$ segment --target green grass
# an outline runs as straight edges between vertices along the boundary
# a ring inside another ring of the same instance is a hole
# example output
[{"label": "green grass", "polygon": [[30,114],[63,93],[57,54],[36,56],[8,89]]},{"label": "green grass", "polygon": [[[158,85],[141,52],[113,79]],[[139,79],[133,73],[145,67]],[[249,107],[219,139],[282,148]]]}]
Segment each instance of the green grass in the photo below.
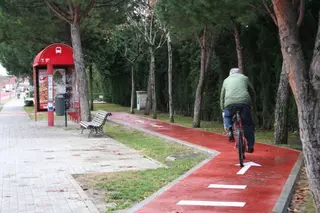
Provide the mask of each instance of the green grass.
[{"label": "green grass", "polygon": [[29,114],[33,113],[34,111],[34,107],[32,106],[24,106],[24,110]]},{"label": "green grass", "polygon": [[[152,170],[136,171],[130,171],[104,174],[90,178],[90,186],[106,192],[105,203],[115,203],[114,207],[108,209],[108,212],[129,208],[134,204],[143,200],[167,184],[174,180],[206,158],[204,154],[198,152],[192,149],[179,144],[167,142],[161,139],[157,138],[114,124],[105,125],[105,131],[114,139],[138,151],[145,156],[152,158],[168,166]],[[180,154],[185,155],[185,158],[179,158],[174,161],[166,161],[166,158],[170,155],[175,155]]]},{"label": "green grass", "polygon": [[[124,107],[116,104],[112,104],[106,103],[104,104],[95,104],[94,106],[95,110],[104,110],[112,112],[129,112],[129,107]],[[221,134],[224,134],[223,124],[221,123],[206,121],[201,121],[201,127],[200,129]],[[274,131],[258,130],[255,132],[256,136],[256,140],[263,143],[273,144],[274,142],[273,143]],[[183,116],[179,115],[175,115],[174,117],[175,121],[176,124],[188,127],[192,127],[192,118],[190,117]],[[301,145],[298,141],[296,137],[296,135],[290,133],[288,141],[289,141],[289,144],[285,145],[279,145],[281,146],[301,150]],[[169,115],[166,113],[159,113],[158,116],[158,120],[166,122],[170,121],[169,120]],[[151,115],[145,115],[144,116],[143,111],[135,111],[136,115],[142,116],[146,117],[151,118]]]},{"label": "green grass", "polygon": [[129,107],[126,107],[115,104],[111,104],[107,103],[109,104],[101,103],[94,103],[94,110],[107,110],[111,112],[129,112]]}]

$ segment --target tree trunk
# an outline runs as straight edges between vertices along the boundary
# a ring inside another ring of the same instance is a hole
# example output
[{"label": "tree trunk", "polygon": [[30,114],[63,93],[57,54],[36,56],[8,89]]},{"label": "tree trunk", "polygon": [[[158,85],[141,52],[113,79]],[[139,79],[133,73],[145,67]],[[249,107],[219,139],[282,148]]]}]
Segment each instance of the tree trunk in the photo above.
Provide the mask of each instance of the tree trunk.
[{"label": "tree trunk", "polygon": [[72,23],[71,25],[70,23],[73,51],[75,66],[75,70],[77,74],[77,83],[79,95],[80,102],[81,120],[88,121],[90,120],[91,115],[89,106],[88,93],[88,81],[85,70],[84,60],[82,50],[81,40],[80,33],[80,25],[77,23]]},{"label": "tree trunk", "polygon": [[92,111],[94,110],[93,97],[93,73],[91,72],[93,72],[92,68],[93,70],[92,64],[90,64],[89,69],[89,80],[90,96],[90,110]]},{"label": "tree trunk", "polygon": [[200,72],[199,81],[196,92],[195,97],[194,109],[193,122],[193,127],[195,128],[199,128],[200,126],[200,116],[202,100],[203,96],[204,84],[205,76],[206,56],[206,49],[207,43],[206,45],[207,39],[207,31],[206,26],[203,31],[202,41],[201,46],[201,63]]},{"label": "tree trunk", "polygon": [[152,107],[153,119],[157,119],[157,104],[156,93],[155,76],[155,52],[154,47],[149,47],[150,55],[150,70],[151,76],[150,80],[151,84],[151,92],[152,96],[151,100],[153,101],[151,103]]},{"label": "tree trunk", "polygon": [[[146,104],[144,113],[145,115],[149,115],[151,110],[152,104],[152,95],[151,80],[151,69],[149,68],[148,84],[147,93]],[[150,62],[150,68],[151,66],[151,60]]]},{"label": "tree trunk", "polygon": [[212,62],[212,57],[214,42],[214,36],[212,32],[208,31],[205,26],[202,39],[201,50],[201,64],[199,80],[198,87],[197,86],[195,101],[194,108],[193,127],[195,128],[199,128],[201,120],[200,119],[200,115],[202,103],[205,84],[205,78],[208,71],[210,70]]},{"label": "tree trunk", "polygon": [[244,64],[243,53],[243,49],[241,45],[239,29],[237,24],[234,20],[233,22],[234,26],[234,35],[236,46],[237,58],[238,64],[238,68],[242,71],[240,72],[244,73]]},{"label": "tree trunk", "polygon": [[205,76],[206,78],[207,74],[211,68],[212,64],[212,60],[214,43],[214,37],[213,32],[210,32],[210,34],[207,34],[207,39],[208,37],[207,42],[206,55],[205,72]]},{"label": "tree trunk", "polygon": [[320,9],[319,12],[318,31],[316,39],[314,50],[313,59],[311,63],[309,75],[309,79],[311,79],[311,86],[309,83],[309,87],[312,87],[310,93],[308,97],[310,101],[305,104],[306,109],[302,109],[305,113],[303,118],[301,118],[302,121],[300,122],[300,115],[299,118],[299,123],[301,122],[304,129],[300,130],[300,137],[302,142],[305,146],[304,151],[307,167],[309,182],[310,186],[316,206],[317,212],[320,213],[320,166],[319,162],[320,156],[320,95]]},{"label": "tree trunk", "polygon": [[134,70],[134,66],[132,63],[131,68],[131,85],[132,83],[131,87],[132,85],[131,94],[131,100],[130,113],[133,114],[134,114],[134,110],[135,96],[135,83]]},{"label": "tree trunk", "polygon": [[288,109],[290,101],[290,86],[288,80],[287,72],[285,63],[283,62],[278,89],[276,99],[275,115],[274,132],[274,138],[275,144],[287,144],[288,142]]},{"label": "tree trunk", "polygon": [[320,46],[320,19],[318,26],[318,33],[314,50],[313,60],[310,67],[310,72],[307,71],[304,57],[298,35],[298,27],[296,23],[296,17],[293,12],[292,5],[290,0],[272,0],[274,9],[278,22],[278,26],[282,53],[286,66],[288,66],[288,77],[291,89],[294,95],[297,104],[301,141],[303,145],[303,152],[305,159],[310,188],[316,205],[317,212],[320,212],[320,165],[319,161],[320,157],[320,88],[320,75],[319,71],[320,51],[319,44]]},{"label": "tree trunk", "polygon": [[174,113],[173,106],[172,89],[172,50],[171,37],[170,32],[168,32],[167,37],[168,55],[168,86],[169,104],[169,108],[170,122],[173,123],[174,123]]},{"label": "tree trunk", "polygon": [[[286,68],[284,63],[283,62],[282,70],[280,75],[280,79],[278,89],[276,102],[275,115],[274,130],[275,128],[274,134],[274,138],[275,144],[287,144],[288,142],[288,110],[290,102],[290,87],[287,74]],[[300,4],[299,11],[299,17],[297,23],[297,24],[299,28],[301,24],[304,16],[304,6],[305,2],[304,1],[300,1],[301,6]],[[277,26],[277,20],[273,18],[274,21]]]}]

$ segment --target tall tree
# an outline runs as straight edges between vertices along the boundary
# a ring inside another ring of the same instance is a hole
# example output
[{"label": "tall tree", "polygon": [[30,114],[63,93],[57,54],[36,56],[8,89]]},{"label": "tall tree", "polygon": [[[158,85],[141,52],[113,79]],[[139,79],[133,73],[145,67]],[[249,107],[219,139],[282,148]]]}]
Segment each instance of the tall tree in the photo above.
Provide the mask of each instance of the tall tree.
[{"label": "tall tree", "polygon": [[[120,6],[126,4],[126,0],[90,0],[89,2],[84,0],[37,0],[27,1],[23,0],[11,1],[3,0],[1,4],[5,10],[15,15],[19,13],[20,17],[31,15],[31,17],[38,17],[31,14],[38,14],[40,10],[45,18],[49,15],[42,10],[47,6],[60,20],[64,22],[59,28],[65,29],[65,24],[69,24],[69,29],[71,33],[71,44],[72,42],[75,64],[75,68],[77,75],[77,83],[79,94],[81,113],[81,119],[86,120],[90,120],[90,113],[88,95],[88,81],[85,70],[84,58],[81,40],[80,25],[88,16],[93,7],[103,8],[101,7],[113,8],[109,10],[114,14],[118,12]],[[45,27],[53,21],[44,23]]]},{"label": "tall tree", "polygon": [[[274,127],[274,142],[277,144],[288,144],[288,112],[291,92],[289,83],[287,75],[286,65],[283,61],[282,70],[280,76],[277,93],[276,100],[275,114]],[[301,0],[297,1],[292,1],[292,5],[298,15],[297,20],[297,24],[299,28],[301,26],[305,13],[305,0]],[[269,6],[267,2],[263,0],[264,7],[265,7],[274,22],[277,27],[278,25],[277,20],[272,10]]]},{"label": "tall tree", "polygon": [[[161,4],[156,6],[157,15],[160,21],[162,30],[163,30],[166,37],[167,42],[168,62],[168,92],[169,118],[171,123],[174,123],[174,109],[173,98],[172,81],[173,61],[172,41],[172,36],[171,29],[169,29],[168,21],[167,18],[169,17],[164,16],[165,11],[165,8],[163,4]],[[155,0],[154,3],[155,5],[158,1],[159,0]]]},{"label": "tall tree", "polygon": [[169,106],[169,112],[170,122],[173,123],[174,123],[174,111],[173,107],[172,82],[172,70],[173,64],[172,66],[173,61],[172,44],[172,40],[170,31],[168,29],[168,31],[164,33],[166,33],[167,42],[168,56],[168,88]]},{"label": "tall tree", "polygon": [[81,119],[89,121],[91,116],[89,104],[88,93],[88,81],[85,69],[84,58],[82,48],[81,39],[80,24],[81,20],[85,18],[93,7],[97,0],[91,0],[88,5],[83,1],[75,1],[69,0],[65,2],[45,0],[48,7],[62,20],[66,22],[70,25],[71,37],[74,57],[75,65],[75,70],[77,74],[77,86],[79,93],[80,104],[81,112]]},{"label": "tall tree", "polygon": [[128,14],[129,22],[132,26],[136,28],[138,32],[140,32],[148,46],[148,50],[150,55],[150,63],[148,83],[148,94],[146,106],[145,114],[149,114],[150,110],[150,107],[152,107],[152,113],[155,120],[157,117],[157,100],[156,91],[155,70],[156,60],[155,55],[155,51],[161,47],[164,43],[166,41],[164,36],[159,27],[159,22],[157,19],[154,7],[155,2],[153,1],[143,0],[137,8],[132,14]]},{"label": "tall tree", "polygon": [[136,91],[135,74],[136,61],[140,58],[139,57],[143,55],[142,49],[143,43],[143,39],[141,34],[135,29],[130,25],[126,24],[121,24],[123,25],[119,25],[113,33],[112,32],[114,41],[115,39],[114,45],[115,49],[120,52],[121,55],[128,61],[131,72],[131,90],[130,113],[134,114],[135,95]]},{"label": "tall tree", "polygon": [[125,1],[119,0],[90,0],[89,2],[84,0],[69,0],[65,1],[57,0],[45,0],[45,2],[50,9],[62,20],[70,25],[71,37],[73,49],[75,64],[75,68],[77,75],[77,83],[79,94],[81,113],[81,120],[90,120],[91,115],[90,111],[88,95],[88,80],[85,69],[84,57],[82,48],[80,26],[81,21],[87,17],[94,6],[99,7],[116,7]]},{"label": "tall tree", "polygon": [[212,31],[206,26],[204,26],[202,34],[202,37],[200,45],[201,47],[201,60],[200,71],[199,82],[196,90],[194,106],[193,127],[197,127],[196,128],[200,127],[200,118],[201,108],[203,100],[203,96],[205,85],[205,79],[211,66],[213,49],[214,45],[214,35]]},{"label": "tall tree", "polygon": [[277,20],[282,53],[290,85],[292,91],[298,108],[298,113],[300,132],[300,136],[303,146],[303,151],[305,158],[310,187],[316,206],[317,212],[320,212],[320,163],[319,165],[320,154],[320,71],[320,18],[318,22],[318,31],[315,42],[313,58],[308,70],[299,37],[298,26],[291,0],[272,0],[276,20]]}]

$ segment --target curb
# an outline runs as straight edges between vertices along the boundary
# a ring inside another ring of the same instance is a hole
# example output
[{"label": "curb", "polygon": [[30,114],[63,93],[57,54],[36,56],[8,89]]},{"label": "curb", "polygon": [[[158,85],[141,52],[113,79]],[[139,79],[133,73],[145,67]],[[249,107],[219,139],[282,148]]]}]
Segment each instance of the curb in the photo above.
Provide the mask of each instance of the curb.
[{"label": "curb", "polygon": [[291,202],[295,187],[295,184],[299,177],[302,165],[303,165],[303,155],[304,154],[300,153],[299,157],[292,169],[290,174],[283,188],[279,198],[278,199],[273,209],[273,212],[276,213],[287,213],[288,211],[288,207],[290,203]]}]

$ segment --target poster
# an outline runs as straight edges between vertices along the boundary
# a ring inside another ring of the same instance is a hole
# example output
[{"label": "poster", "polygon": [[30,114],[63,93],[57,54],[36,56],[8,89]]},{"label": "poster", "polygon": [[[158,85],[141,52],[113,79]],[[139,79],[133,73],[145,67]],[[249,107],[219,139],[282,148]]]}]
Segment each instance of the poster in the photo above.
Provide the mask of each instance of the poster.
[{"label": "poster", "polygon": [[66,92],[66,70],[64,69],[58,68],[60,69],[56,68],[55,67],[53,76],[54,86],[54,96],[58,95],[59,94],[65,94]]},{"label": "poster", "polygon": [[45,69],[39,69],[38,79],[39,85],[39,108],[40,110],[47,109],[48,97],[48,85],[47,74],[47,70]]}]

